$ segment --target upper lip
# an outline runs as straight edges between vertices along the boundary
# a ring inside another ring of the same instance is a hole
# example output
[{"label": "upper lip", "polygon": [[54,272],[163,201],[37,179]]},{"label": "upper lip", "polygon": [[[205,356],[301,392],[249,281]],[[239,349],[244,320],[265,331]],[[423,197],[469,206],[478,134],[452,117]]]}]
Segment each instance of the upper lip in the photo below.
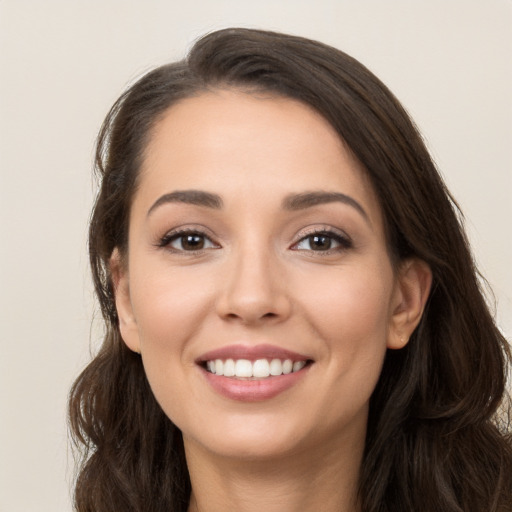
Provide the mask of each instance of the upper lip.
[{"label": "upper lip", "polygon": [[289,359],[293,361],[303,361],[312,360],[309,356],[292,351],[276,346],[268,344],[251,345],[239,344],[233,344],[206,352],[196,359],[196,363],[200,364],[207,361],[219,359],[223,360],[230,359],[246,359],[252,361],[260,359],[279,359],[284,360]]}]

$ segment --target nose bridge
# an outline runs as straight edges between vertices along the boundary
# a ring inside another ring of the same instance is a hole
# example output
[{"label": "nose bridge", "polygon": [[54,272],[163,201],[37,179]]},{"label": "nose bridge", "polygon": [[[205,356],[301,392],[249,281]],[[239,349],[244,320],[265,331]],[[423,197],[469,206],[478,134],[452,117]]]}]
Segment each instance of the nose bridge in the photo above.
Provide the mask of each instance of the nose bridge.
[{"label": "nose bridge", "polygon": [[225,274],[223,278],[223,288],[219,302],[219,312],[223,317],[236,318],[246,323],[256,322],[273,319],[283,319],[289,314],[290,306],[280,269],[279,259],[271,243],[263,237],[251,236],[243,240],[239,240],[233,247],[225,268]]}]

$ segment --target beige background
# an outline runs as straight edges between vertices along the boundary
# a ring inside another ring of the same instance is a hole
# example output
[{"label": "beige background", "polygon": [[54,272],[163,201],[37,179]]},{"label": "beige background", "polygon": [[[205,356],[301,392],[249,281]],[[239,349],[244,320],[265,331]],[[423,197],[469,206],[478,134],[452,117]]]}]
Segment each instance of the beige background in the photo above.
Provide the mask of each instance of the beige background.
[{"label": "beige background", "polygon": [[86,225],[95,188],[90,173],[94,139],[105,112],[127,83],[152,66],[181,57],[194,38],[206,31],[236,24],[292,32],[331,43],[360,59],[389,85],[416,119],[448,183],[466,213],[469,232],[479,265],[496,292],[499,324],[510,338],[512,334],[512,105],[512,2],[508,0],[341,0],[175,1],[153,0],[44,0],[0,0],[0,467],[0,512],[57,512],[70,510],[69,488],[73,473],[66,435],[66,397],[70,384],[88,358],[90,341],[94,347],[100,337],[98,328],[91,329],[93,306],[86,257]]}]

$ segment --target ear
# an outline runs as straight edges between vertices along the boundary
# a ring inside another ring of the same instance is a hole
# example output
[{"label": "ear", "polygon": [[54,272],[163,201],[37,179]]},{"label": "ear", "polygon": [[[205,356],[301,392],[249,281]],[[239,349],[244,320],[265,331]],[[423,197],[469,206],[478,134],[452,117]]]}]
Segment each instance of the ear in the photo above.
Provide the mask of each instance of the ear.
[{"label": "ear", "polygon": [[138,328],[133,312],[130,295],[128,271],[126,265],[117,247],[113,252],[110,259],[110,268],[114,289],[116,309],[119,320],[119,327],[122,338],[126,345],[133,351],[140,354],[140,344]]},{"label": "ear", "polygon": [[404,261],[397,274],[388,334],[387,345],[388,349],[402,349],[408,342],[410,337],[420,321],[430,292],[432,281],[432,272],[428,264],[422,260],[415,258]]}]

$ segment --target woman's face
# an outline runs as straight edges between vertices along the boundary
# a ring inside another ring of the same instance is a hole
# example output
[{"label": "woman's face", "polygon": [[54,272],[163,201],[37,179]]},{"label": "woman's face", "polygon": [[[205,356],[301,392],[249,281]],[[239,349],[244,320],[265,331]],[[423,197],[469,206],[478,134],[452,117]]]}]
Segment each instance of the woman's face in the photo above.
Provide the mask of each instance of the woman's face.
[{"label": "woman's face", "polygon": [[289,99],[257,96],[227,89],[184,100],[170,108],[151,133],[131,211],[127,265],[121,266],[116,255],[112,258],[122,337],[133,350],[141,351],[144,367],[155,397],[169,418],[182,430],[186,446],[196,445],[213,454],[226,456],[267,457],[292,453],[297,450],[331,448],[343,441],[363,445],[370,396],[377,382],[387,347],[398,348],[405,343],[398,322],[405,303],[403,289],[390,264],[379,203],[360,166],[325,120],[306,105]]}]

